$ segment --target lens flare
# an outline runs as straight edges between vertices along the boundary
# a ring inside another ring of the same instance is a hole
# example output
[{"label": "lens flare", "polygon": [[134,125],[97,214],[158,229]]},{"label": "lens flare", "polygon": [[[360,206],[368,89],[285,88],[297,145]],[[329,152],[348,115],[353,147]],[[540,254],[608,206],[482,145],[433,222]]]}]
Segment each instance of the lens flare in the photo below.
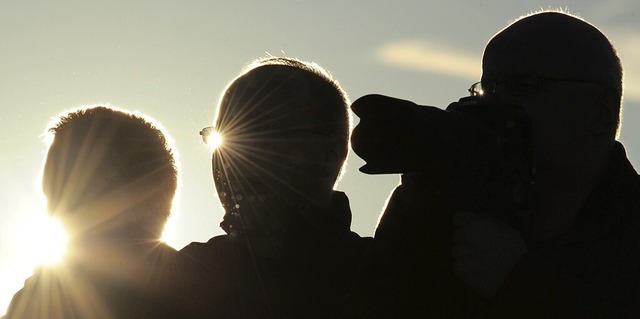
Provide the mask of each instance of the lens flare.
[{"label": "lens flare", "polygon": [[223,139],[222,135],[215,131],[208,134],[204,137],[205,141],[206,144],[210,147],[214,149],[219,147],[223,144]]},{"label": "lens flare", "polygon": [[61,261],[67,252],[68,236],[67,232],[59,221],[43,214],[29,216],[29,219],[22,220],[20,227],[20,243],[24,262],[32,267],[39,265],[52,265]]},{"label": "lens flare", "polygon": [[206,127],[202,129],[199,133],[201,136],[204,143],[213,149],[220,147],[223,142],[223,139],[221,134],[212,126],[208,127]]},{"label": "lens flare", "polygon": [[42,222],[42,231],[49,240],[43,248],[40,257],[40,263],[47,265],[55,264],[61,261],[67,252],[68,236],[66,231],[62,225],[58,220],[51,218],[45,218]]}]

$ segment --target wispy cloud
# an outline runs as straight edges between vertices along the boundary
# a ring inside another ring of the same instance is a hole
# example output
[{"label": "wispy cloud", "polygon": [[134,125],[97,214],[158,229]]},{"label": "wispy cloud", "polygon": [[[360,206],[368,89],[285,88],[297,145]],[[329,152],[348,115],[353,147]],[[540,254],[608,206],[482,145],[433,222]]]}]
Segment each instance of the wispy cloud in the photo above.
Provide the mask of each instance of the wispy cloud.
[{"label": "wispy cloud", "polygon": [[470,54],[441,45],[420,40],[407,40],[387,44],[379,49],[376,56],[378,60],[385,64],[401,68],[430,72],[449,76],[462,78],[466,80],[479,80],[481,73],[481,56]]},{"label": "wispy cloud", "polygon": [[[378,49],[376,57],[381,63],[400,68],[435,73],[472,81],[481,78],[481,56],[468,53],[461,50],[453,49],[442,45],[421,40],[407,40],[387,44]],[[615,29],[609,28],[609,37],[614,40],[622,59],[625,70],[624,95],[627,102],[640,103],[640,57],[640,31],[627,29]]]}]

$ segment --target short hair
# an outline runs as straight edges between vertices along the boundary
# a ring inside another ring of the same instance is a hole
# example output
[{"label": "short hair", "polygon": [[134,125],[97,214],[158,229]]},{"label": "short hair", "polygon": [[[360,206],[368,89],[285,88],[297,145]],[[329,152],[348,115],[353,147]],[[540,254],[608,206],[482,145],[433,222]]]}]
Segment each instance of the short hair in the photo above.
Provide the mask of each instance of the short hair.
[{"label": "short hair", "polygon": [[159,124],[144,115],[104,106],[84,107],[63,113],[55,119],[46,132],[52,136],[43,175],[43,189],[49,200],[54,202],[57,207],[50,207],[51,213],[66,218],[65,214],[74,213],[74,209],[124,187],[132,187],[143,198],[136,198],[132,203],[132,208],[123,213],[130,214],[140,214],[140,225],[128,225],[132,227],[151,227],[154,234],[160,236],[162,228],[170,214],[172,202],[177,188],[178,170],[173,150],[169,142],[169,137]]},{"label": "short hair", "polygon": [[[291,68],[291,77],[295,73],[303,76],[307,81],[307,87],[313,88],[312,93],[314,93],[313,98],[321,104],[329,106],[334,105],[341,107],[338,110],[342,117],[340,120],[347,124],[344,133],[348,140],[352,125],[349,107],[351,103],[347,94],[336,79],[325,69],[316,63],[303,61],[295,58],[268,56],[254,60],[244,68],[241,72],[227,87],[219,103],[218,112],[225,107],[232,103],[235,103],[238,98],[243,98],[250,99],[254,96],[246,96],[242,94],[237,94],[236,91],[242,91],[245,86],[256,88],[265,83],[255,83],[263,79],[258,75],[264,72],[270,76],[274,76],[270,73],[274,67],[280,68],[284,67]],[[291,96],[295,96],[296,91],[290,91]],[[284,85],[302,84],[292,82]]]},{"label": "short hair", "polygon": [[341,127],[339,139],[345,141],[344,146],[340,151],[343,165],[338,172],[336,180],[340,180],[345,171],[349,146],[349,139],[352,127],[352,122],[349,109],[351,103],[347,94],[335,78],[325,69],[316,63],[303,61],[295,58],[270,56],[254,60],[242,70],[240,74],[228,85],[219,102],[216,119],[216,125],[219,129],[227,124],[231,124],[221,134],[235,133],[227,131],[239,129],[230,123],[239,119],[227,118],[227,111],[241,111],[252,115],[243,119],[242,128],[263,125],[262,120],[271,116],[272,112],[266,112],[261,106],[273,107],[276,113],[280,103],[285,104],[290,100],[300,99],[309,101],[323,108],[322,117],[317,119],[319,123],[323,123],[335,130],[332,125],[337,125]]},{"label": "short hair", "polygon": [[[344,106],[345,110],[348,110],[351,103],[347,93],[329,71],[316,63],[312,62],[308,62],[294,58],[287,57],[283,57],[267,56],[269,57],[260,58],[253,61],[241,71],[241,75],[246,74],[258,68],[266,66],[274,65],[289,66],[306,72],[315,76],[323,82],[329,85],[334,92],[338,95],[342,105]],[[347,122],[350,122],[349,112],[345,112],[345,116],[347,117]]]}]

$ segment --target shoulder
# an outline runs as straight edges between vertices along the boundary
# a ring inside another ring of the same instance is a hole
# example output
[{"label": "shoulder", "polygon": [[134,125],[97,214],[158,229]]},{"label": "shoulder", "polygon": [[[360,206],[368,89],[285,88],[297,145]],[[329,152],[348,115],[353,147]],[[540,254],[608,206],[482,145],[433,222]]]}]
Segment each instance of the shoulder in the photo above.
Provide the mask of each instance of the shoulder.
[{"label": "shoulder", "polygon": [[210,240],[205,243],[201,242],[193,242],[189,244],[180,250],[179,253],[185,258],[196,261],[207,261],[205,260],[211,258],[214,256],[228,250],[233,246],[231,238],[227,235],[220,235],[210,239]]},{"label": "shoulder", "polygon": [[229,245],[232,239],[227,235],[221,235],[210,238],[207,242],[192,242],[182,248],[179,252],[184,254],[197,253],[202,250],[206,250],[214,248],[223,245]]},{"label": "shoulder", "polygon": [[161,242],[156,245],[153,248],[148,254],[148,257],[155,262],[156,261],[169,261],[175,259],[178,253],[176,249],[163,242]]},{"label": "shoulder", "polygon": [[358,259],[365,255],[366,252],[372,247],[373,243],[373,237],[362,237],[353,231],[349,231],[341,240],[334,241],[330,241],[330,244],[326,247],[335,253],[340,254],[344,254],[343,258],[351,259],[353,258]]},{"label": "shoulder", "polygon": [[[32,276],[25,281],[24,287],[14,294],[11,300],[5,316],[1,317],[4,319],[20,318],[24,316],[23,312],[29,308],[26,305],[27,300],[33,299],[29,297],[33,294],[28,291],[33,291],[33,282],[38,280]],[[32,300],[36,302],[38,301]]]},{"label": "shoulder", "polygon": [[348,241],[357,246],[363,247],[367,247],[373,243],[373,237],[367,236],[361,236],[354,232],[352,230],[348,236]]},{"label": "shoulder", "polygon": [[64,313],[68,313],[69,309],[60,304],[56,304],[55,302],[63,291],[58,290],[58,277],[51,270],[43,268],[37,268],[32,276],[27,279],[23,287],[13,296],[6,313],[4,319],[23,318],[37,318],[44,310],[50,318],[64,318]]}]

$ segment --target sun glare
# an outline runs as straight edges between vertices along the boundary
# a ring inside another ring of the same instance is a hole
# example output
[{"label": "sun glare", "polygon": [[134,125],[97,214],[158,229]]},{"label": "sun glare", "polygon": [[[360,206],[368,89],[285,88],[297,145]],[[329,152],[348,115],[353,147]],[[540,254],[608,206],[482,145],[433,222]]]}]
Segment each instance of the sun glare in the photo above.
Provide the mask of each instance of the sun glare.
[{"label": "sun glare", "polygon": [[210,148],[214,149],[220,146],[223,142],[223,140],[222,135],[217,132],[212,132],[205,137],[206,141],[206,143]]},{"label": "sun glare", "polygon": [[67,248],[68,236],[65,229],[57,220],[45,215],[37,215],[24,222],[21,226],[22,230],[21,233],[23,237],[20,241],[24,262],[32,266],[43,265],[52,265],[60,262],[66,253]]},{"label": "sun glare", "polygon": [[40,258],[39,262],[43,264],[55,264],[62,260],[66,253],[68,240],[66,231],[60,222],[55,219],[46,217],[42,222],[42,233],[48,241],[42,248],[42,250],[39,254]]}]

